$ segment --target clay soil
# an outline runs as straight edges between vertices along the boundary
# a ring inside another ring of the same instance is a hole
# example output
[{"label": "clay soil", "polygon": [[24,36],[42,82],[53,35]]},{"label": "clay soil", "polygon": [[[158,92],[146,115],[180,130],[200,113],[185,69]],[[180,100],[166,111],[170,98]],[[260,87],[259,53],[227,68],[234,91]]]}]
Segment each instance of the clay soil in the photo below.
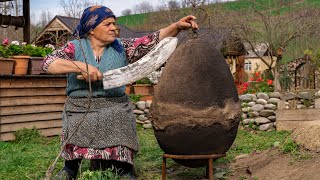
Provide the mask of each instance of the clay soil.
[{"label": "clay soil", "polygon": [[311,152],[304,152],[306,157],[302,158],[297,155],[284,154],[277,149],[271,149],[261,152],[255,152],[251,154],[248,157],[236,160],[225,167],[229,169],[230,173],[226,179],[235,180],[242,179],[277,180],[320,180],[320,159],[319,154]]}]

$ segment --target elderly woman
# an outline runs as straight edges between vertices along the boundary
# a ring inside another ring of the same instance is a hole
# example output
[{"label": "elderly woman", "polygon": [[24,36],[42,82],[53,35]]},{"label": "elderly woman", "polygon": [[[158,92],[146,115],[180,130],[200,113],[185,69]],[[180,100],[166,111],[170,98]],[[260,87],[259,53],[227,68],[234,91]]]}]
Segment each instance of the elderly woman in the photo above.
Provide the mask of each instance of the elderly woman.
[{"label": "elderly woman", "polygon": [[[67,74],[67,86],[66,91],[68,98],[65,104],[62,119],[63,117],[62,145],[63,149],[62,156],[65,160],[65,166],[61,172],[66,173],[69,179],[75,179],[78,171],[79,165],[82,159],[91,159],[91,170],[104,169],[113,166],[118,169],[121,174],[129,174],[133,179],[133,161],[134,155],[138,150],[138,143],[135,124],[135,119],[130,102],[125,92],[125,88],[121,87],[108,90],[103,90],[102,77],[102,72],[118,68],[125,66],[129,63],[133,63],[150,51],[157,43],[166,37],[175,36],[182,30],[192,28],[197,29],[198,27],[194,20],[195,16],[187,16],[165,28],[141,38],[131,39],[122,39],[116,38],[116,33],[115,16],[109,8],[102,6],[93,6],[85,9],[81,18],[80,23],[74,33],[77,39],[69,42],[61,49],[55,51],[47,56],[44,60],[43,65],[43,69],[49,73],[54,74]],[[76,76],[81,73],[85,80],[78,80]],[[91,83],[92,91],[89,91],[89,76]],[[86,68],[86,61],[88,65]]]}]

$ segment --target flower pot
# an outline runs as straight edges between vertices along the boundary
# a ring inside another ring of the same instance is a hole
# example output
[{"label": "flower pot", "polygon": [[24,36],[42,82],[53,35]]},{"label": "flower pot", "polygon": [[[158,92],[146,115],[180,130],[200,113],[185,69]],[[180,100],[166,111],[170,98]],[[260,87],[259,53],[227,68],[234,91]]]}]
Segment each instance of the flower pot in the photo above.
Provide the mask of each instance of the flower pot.
[{"label": "flower pot", "polygon": [[26,73],[33,75],[38,74],[36,75],[41,74],[45,74],[45,73],[42,69],[42,67],[41,69],[42,63],[44,58],[42,57],[30,57],[30,60],[28,66],[28,72]]},{"label": "flower pot", "polygon": [[15,61],[12,59],[0,59],[0,74],[12,74],[13,72],[14,65]]},{"label": "flower pot", "polygon": [[141,96],[140,101],[152,101],[153,99],[153,95],[146,95],[142,97]]},{"label": "flower pot", "polygon": [[132,89],[132,85],[130,84],[128,85],[126,85],[125,93],[129,95],[130,94],[132,94],[133,90]]},{"label": "flower pot", "polygon": [[133,85],[134,89],[134,94],[146,96],[144,95],[153,95],[153,86],[149,84],[137,84]]},{"label": "flower pot", "polygon": [[27,73],[28,68],[28,64],[30,56],[12,56],[12,58],[13,58],[15,62],[14,67],[14,74],[17,75],[26,75]]}]

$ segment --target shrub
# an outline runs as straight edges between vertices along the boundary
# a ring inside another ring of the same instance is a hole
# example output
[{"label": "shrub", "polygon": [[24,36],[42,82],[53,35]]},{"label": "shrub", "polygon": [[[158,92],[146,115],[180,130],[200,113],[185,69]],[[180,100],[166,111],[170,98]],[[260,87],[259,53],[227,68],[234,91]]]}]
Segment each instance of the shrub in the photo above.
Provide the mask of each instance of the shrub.
[{"label": "shrub", "polygon": [[110,168],[105,171],[92,171],[86,170],[88,171],[83,172],[79,178],[81,180],[116,180],[120,179],[120,178],[117,172],[113,172],[113,168]]},{"label": "shrub", "polygon": [[16,139],[15,140],[16,142],[21,143],[25,143],[34,142],[39,140],[41,136],[39,132],[36,128],[37,127],[34,127],[31,129],[24,128],[17,131],[13,133]]},{"label": "shrub", "polygon": [[49,47],[38,47],[33,45],[27,44],[29,45],[20,45],[19,42],[15,41],[11,42],[10,46],[7,39],[5,39],[5,40],[0,46],[0,57],[8,58],[8,57],[16,55],[26,55],[36,57],[43,57],[52,52],[53,52],[53,49]]},{"label": "shrub", "polygon": [[136,103],[136,102],[140,101],[141,97],[144,97],[142,95],[130,94],[129,97],[131,101]]},{"label": "shrub", "polygon": [[237,88],[238,94],[252,93],[263,92],[271,92],[274,90],[273,87],[273,80],[267,78],[270,78],[270,75],[264,75],[263,77],[259,71],[256,71],[253,75],[249,80],[248,82],[245,82],[241,84],[238,83],[236,86]]},{"label": "shrub", "polygon": [[134,83],[139,84],[152,84],[152,82],[149,78],[145,77],[146,78],[143,78],[139,80],[138,80]]}]

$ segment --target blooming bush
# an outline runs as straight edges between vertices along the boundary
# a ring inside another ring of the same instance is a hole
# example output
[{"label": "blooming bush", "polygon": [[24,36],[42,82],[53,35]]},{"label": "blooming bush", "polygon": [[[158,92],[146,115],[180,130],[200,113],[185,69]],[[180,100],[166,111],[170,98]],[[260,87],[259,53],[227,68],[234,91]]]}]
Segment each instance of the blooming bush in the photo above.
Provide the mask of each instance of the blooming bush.
[{"label": "blooming bush", "polygon": [[271,92],[274,90],[273,85],[273,79],[263,78],[260,72],[255,72],[248,82],[240,83],[236,83],[238,94],[254,93],[261,92]]},{"label": "blooming bush", "polygon": [[8,57],[16,55],[26,55],[36,57],[43,57],[52,52],[53,50],[52,48],[46,47],[38,47],[34,45],[26,45],[26,43],[21,43],[21,46],[20,43],[17,41],[12,41],[10,44],[9,41],[7,38],[5,38],[0,46],[0,57],[8,58]]}]

